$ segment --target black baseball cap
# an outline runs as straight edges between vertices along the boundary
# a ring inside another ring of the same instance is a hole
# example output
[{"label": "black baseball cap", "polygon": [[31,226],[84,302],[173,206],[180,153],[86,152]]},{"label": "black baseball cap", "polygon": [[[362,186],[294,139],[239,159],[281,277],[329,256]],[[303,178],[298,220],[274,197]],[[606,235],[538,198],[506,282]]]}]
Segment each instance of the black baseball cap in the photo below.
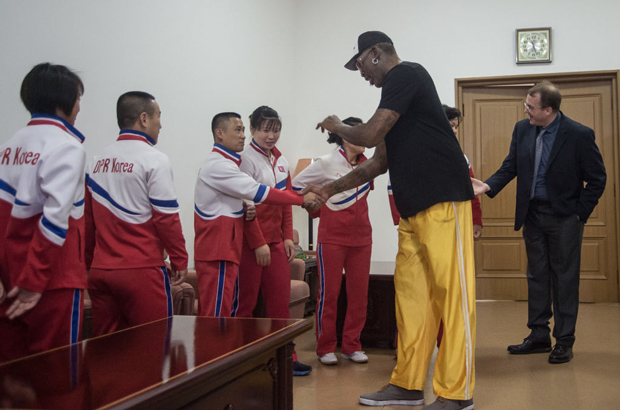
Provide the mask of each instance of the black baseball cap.
[{"label": "black baseball cap", "polygon": [[377,44],[382,43],[388,43],[393,45],[392,41],[385,33],[378,31],[368,31],[359,35],[358,40],[357,47],[354,47],[354,50],[358,52],[346,63],[344,67],[355,72],[357,69],[355,61],[363,51]]}]

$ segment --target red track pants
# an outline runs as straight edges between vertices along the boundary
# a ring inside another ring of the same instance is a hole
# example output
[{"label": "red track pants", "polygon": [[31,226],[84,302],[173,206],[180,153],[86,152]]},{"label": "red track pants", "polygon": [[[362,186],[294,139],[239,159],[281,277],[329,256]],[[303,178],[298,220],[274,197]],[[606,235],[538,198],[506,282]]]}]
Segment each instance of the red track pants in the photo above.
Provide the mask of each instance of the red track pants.
[{"label": "red track pants", "polygon": [[88,287],[92,305],[92,317],[93,335],[98,336],[146,323],[166,317],[172,316],[172,302],[169,278],[165,267],[149,267],[145,268],[111,270],[95,269],[90,269],[88,279]]},{"label": "red track pants", "polygon": [[231,317],[235,283],[238,275],[239,268],[237,264],[229,261],[195,261],[199,292],[199,316]]},{"label": "red track pants", "polygon": [[20,358],[32,354],[81,341],[83,302],[83,291],[79,289],[57,289],[43,292],[42,296],[35,307],[17,318],[10,320],[4,316],[4,312],[10,307],[15,299],[7,299],[0,306],[2,312],[0,320],[0,363]]},{"label": "red track pants", "polygon": [[261,290],[266,309],[266,318],[290,318],[289,311],[291,276],[289,262],[282,242],[273,243],[269,244],[271,255],[271,263],[264,267],[257,264],[254,251],[244,242],[238,279],[235,291],[235,299],[232,316],[241,317],[252,317],[252,313],[256,305],[259,289]]},{"label": "red track pants", "polygon": [[318,262],[320,290],[317,305],[316,321],[317,341],[317,352],[319,356],[335,351],[337,344],[336,326],[338,298],[341,286],[343,268],[346,275],[347,309],[342,337],[341,353],[348,354],[362,350],[359,336],[365,324],[367,309],[367,298],[372,245],[353,247],[323,243],[319,243],[317,256]]}]

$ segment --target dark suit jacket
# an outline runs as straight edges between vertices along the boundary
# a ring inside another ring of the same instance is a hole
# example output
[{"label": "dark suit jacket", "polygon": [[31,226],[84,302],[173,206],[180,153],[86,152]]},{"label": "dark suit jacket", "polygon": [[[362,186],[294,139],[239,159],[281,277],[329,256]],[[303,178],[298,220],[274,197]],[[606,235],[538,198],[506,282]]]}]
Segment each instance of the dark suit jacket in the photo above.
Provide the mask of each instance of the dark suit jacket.
[{"label": "dark suit jacket", "polygon": [[[562,114],[556,138],[549,157],[546,176],[548,198],[555,213],[560,216],[577,215],[585,223],[595,207],[604,190],[606,182],[606,173],[601,154],[596,144],[593,130],[574,121]],[[517,177],[517,191],[515,221],[515,230],[519,230],[523,224],[527,214],[533,178],[535,157],[536,126],[530,124],[528,118],[517,123],[514,129],[509,153],[499,170],[485,181],[491,189],[487,194],[491,198],[498,194],[513,178]],[[588,183],[584,189],[584,182]]]}]

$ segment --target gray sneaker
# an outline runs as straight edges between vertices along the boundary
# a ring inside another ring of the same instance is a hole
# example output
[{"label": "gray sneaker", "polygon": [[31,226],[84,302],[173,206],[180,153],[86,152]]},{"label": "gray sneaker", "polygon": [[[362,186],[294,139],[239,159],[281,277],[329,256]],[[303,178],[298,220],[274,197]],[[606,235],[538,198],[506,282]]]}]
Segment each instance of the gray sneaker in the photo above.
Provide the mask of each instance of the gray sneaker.
[{"label": "gray sneaker", "polygon": [[387,384],[380,391],[361,395],[359,399],[359,403],[364,405],[371,406],[402,405],[422,405],[424,402],[423,391],[417,390],[408,390],[391,384]]},{"label": "gray sneaker", "polygon": [[465,400],[455,400],[447,399],[442,397],[438,397],[436,401],[429,405],[424,407],[422,410],[473,410],[474,408],[473,399]]}]

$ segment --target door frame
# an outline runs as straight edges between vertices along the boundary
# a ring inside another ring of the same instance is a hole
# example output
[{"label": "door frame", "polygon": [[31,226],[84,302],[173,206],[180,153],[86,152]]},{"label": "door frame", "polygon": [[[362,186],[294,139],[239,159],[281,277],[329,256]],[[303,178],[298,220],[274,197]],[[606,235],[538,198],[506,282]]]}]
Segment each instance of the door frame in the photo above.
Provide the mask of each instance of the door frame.
[{"label": "door frame", "polygon": [[[614,193],[616,221],[615,233],[616,237],[616,259],[618,268],[616,272],[618,280],[618,292],[620,296],[620,239],[619,235],[620,231],[620,180],[619,162],[620,152],[620,141],[619,124],[620,120],[619,105],[620,85],[619,81],[620,70],[573,72],[517,75],[467,78],[455,78],[455,106],[461,110],[464,118],[466,114],[464,109],[463,90],[469,88],[492,87],[531,86],[543,80],[548,80],[559,85],[566,82],[611,81],[612,87],[612,127],[613,155],[614,162],[612,170],[614,177]],[[458,140],[461,145],[463,144],[463,137],[459,134]],[[610,167],[606,166],[607,172],[610,172]]]}]

